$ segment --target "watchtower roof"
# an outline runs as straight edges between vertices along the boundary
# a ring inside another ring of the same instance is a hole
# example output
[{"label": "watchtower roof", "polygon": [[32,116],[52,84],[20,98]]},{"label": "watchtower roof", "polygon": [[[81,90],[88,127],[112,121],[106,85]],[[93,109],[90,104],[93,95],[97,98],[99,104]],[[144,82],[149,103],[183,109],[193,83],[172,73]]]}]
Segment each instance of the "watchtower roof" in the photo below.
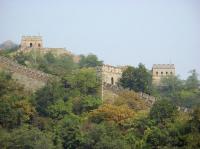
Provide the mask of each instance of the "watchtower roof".
[{"label": "watchtower roof", "polygon": [[175,65],[173,64],[154,64],[153,67],[153,69],[175,69]]}]

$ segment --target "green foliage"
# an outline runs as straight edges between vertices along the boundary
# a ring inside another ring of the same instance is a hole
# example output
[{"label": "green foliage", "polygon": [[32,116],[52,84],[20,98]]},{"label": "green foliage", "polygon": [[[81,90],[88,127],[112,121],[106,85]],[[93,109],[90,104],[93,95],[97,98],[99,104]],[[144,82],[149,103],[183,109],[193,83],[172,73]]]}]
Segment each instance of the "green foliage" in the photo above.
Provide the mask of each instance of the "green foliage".
[{"label": "green foliage", "polygon": [[[78,69],[78,65],[73,62],[69,56],[57,57],[50,53],[43,55],[33,52],[28,54],[20,54],[15,56],[18,62],[29,67],[38,69],[59,76],[61,79],[57,81],[48,83],[47,85],[37,91],[33,94],[29,94],[18,84],[13,80],[11,75],[4,72],[0,73],[0,148],[22,148],[26,149],[41,148],[92,149],[122,149],[143,149],[160,148],[164,149],[179,148],[200,148],[200,111],[198,106],[190,113],[185,113],[176,110],[176,105],[183,105],[191,107],[200,103],[199,99],[200,95],[197,76],[194,70],[185,82],[176,77],[170,77],[163,79],[163,87],[156,89],[158,96],[166,100],[158,100],[149,111],[146,105],[133,91],[121,91],[116,94],[115,101],[112,105],[103,103],[100,98],[100,83],[98,79],[94,68],[85,68],[98,66],[102,64],[95,55],[90,55],[82,58],[79,64],[82,69]],[[151,81],[151,75],[141,63],[138,68],[128,67],[120,81],[123,87],[131,90],[142,91],[148,93],[152,92]]]},{"label": "green foliage", "polygon": [[90,117],[91,121],[98,123],[104,121],[113,121],[117,123],[120,123],[124,121],[133,117],[135,113],[131,109],[126,106],[118,106],[107,104],[105,104],[103,105],[97,109],[92,111],[90,114]]},{"label": "green foliage", "polygon": [[58,83],[60,82],[53,82],[48,84],[43,88],[42,89],[37,91],[35,95],[36,108],[40,115],[41,114],[43,116],[49,116],[50,113],[53,113],[48,111],[50,107],[50,110],[53,108],[48,106],[52,106],[54,104],[59,104],[55,102],[57,102],[63,98],[64,97],[63,92],[64,88],[62,88],[60,84]]},{"label": "green foliage", "polygon": [[186,88],[190,90],[193,89],[198,89],[199,85],[198,75],[196,71],[197,70],[192,70],[190,71],[191,75],[187,78],[186,83]]},{"label": "green foliage", "polygon": [[193,131],[198,132],[200,133],[200,106],[196,106],[198,107],[195,107],[193,113],[192,112],[192,117],[191,124],[193,128]]},{"label": "green foliage", "polygon": [[54,149],[55,147],[52,142],[52,137],[51,133],[44,133],[39,130],[39,129],[26,125],[19,128],[12,130],[11,134],[10,132],[9,134],[4,132],[4,136],[0,136],[1,147],[3,148],[16,149],[41,149],[43,148]]},{"label": "green foliage", "polygon": [[165,100],[160,100],[156,101],[150,111],[150,118],[151,118],[157,122],[158,123],[165,123],[166,121],[173,120],[173,119],[177,112],[177,108],[176,107],[172,102]]},{"label": "green foliage", "polygon": [[120,80],[120,85],[125,88],[127,88],[131,90],[133,90],[137,92],[141,92],[150,93],[151,91],[151,75],[148,71],[143,64],[139,64],[138,67],[139,68],[129,67],[123,72],[122,77]]},{"label": "green foliage", "polygon": [[62,77],[69,73],[78,66],[75,64],[72,57],[70,56],[65,55],[61,56],[58,57],[51,53],[42,54],[42,53],[33,50],[33,51],[26,53],[19,53],[15,55],[14,56],[13,58],[20,64],[24,65],[31,68],[37,69],[50,74],[62,76]]},{"label": "green foliage", "polygon": [[195,106],[196,105],[200,104],[200,94],[199,85],[199,81],[197,77],[198,76],[195,70],[193,70],[192,69],[191,74],[187,79],[186,81],[181,80],[178,76],[171,76],[165,77],[161,80],[162,86],[155,88],[155,93],[154,95],[163,99],[171,100],[174,103],[179,106],[182,106],[190,108]]},{"label": "green foliage", "polygon": [[26,94],[23,90],[23,88],[13,80],[11,79],[10,75],[4,72],[0,72],[0,125],[3,127],[8,128],[12,128],[21,125],[22,122],[26,122],[30,120],[31,118],[35,113],[35,109],[29,101],[29,99]]},{"label": "green foliage", "polygon": [[102,123],[100,124],[94,124],[92,125],[85,131],[83,139],[80,148],[89,149],[87,148],[105,149],[119,149],[124,148],[129,149],[131,148],[129,144],[126,142],[125,138],[122,134],[118,127],[113,123]]},{"label": "green foliage", "polygon": [[183,84],[181,80],[180,80],[178,76],[172,76],[174,75],[162,78],[161,82],[163,86],[162,91],[165,95],[168,95],[172,97],[173,96],[179,91],[183,88]]},{"label": "green foliage", "polygon": [[113,104],[116,105],[126,105],[130,108],[136,111],[148,109],[147,103],[145,101],[138,97],[138,94],[136,92],[128,90],[124,90],[122,91],[118,91],[117,95],[118,95],[115,99]]},{"label": "green foliage", "polygon": [[145,136],[146,136],[146,147],[155,148],[161,148],[161,146],[166,146],[168,138],[168,132],[165,130],[163,130],[157,127],[152,127],[151,129],[147,129]]},{"label": "green foliage", "polygon": [[81,97],[79,98],[75,98],[73,104],[73,112],[77,114],[80,114],[84,112],[88,112],[99,107],[99,104],[100,106],[102,102],[101,99],[90,95],[88,96]]},{"label": "green foliage", "polygon": [[79,117],[73,114],[71,114],[66,116],[61,120],[59,121],[56,127],[56,132],[60,137],[62,141],[62,145],[64,149],[71,149],[78,148],[79,145],[80,147],[81,139],[80,127],[81,119]]},{"label": "green foliage", "polygon": [[7,49],[3,48],[3,50],[1,47],[0,54],[1,55],[8,57],[9,57],[9,55],[17,50],[18,50],[19,46],[17,45],[12,46],[14,47],[5,48]]},{"label": "green foliage", "polygon": [[98,79],[97,78],[96,71],[94,69],[90,68],[85,68],[78,70],[72,73],[72,75],[67,77],[68,78],[66,78],[71,86],[72,89],[76,90],[81,94],[85,95],[89,94],[92,95],[96,95],[99,91],[100,83]]},{"label": "green foliage", "polygon": [[56,119],[62,119],[64,116],[65,115],[71,112],[70,110],[71,110],[68,106],[68,104],[62,100],[59,100],[52,104],[47,107],[48,114],[51,118]]},{"label": "green foliage", "polygon": [[82,55],[81,54],[81,58],[79,62],[79,66],[82,68],[83,67],[94,67],[102,65],[104,63],[102,61],[98,60],[97,56],[93,54],[90,54],[86,56]]}]

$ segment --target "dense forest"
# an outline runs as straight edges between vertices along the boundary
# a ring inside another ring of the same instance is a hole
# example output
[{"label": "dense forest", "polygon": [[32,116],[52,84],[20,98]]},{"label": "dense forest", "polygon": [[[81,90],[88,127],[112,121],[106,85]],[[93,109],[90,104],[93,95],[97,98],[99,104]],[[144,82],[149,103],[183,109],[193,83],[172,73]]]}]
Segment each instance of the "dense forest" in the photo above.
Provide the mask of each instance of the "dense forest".
[{"label": "dense forest", "polygon": [[[79,63],[74,63],[72,56],[63,56],[57,57],[50,53],[43,55],[39,53],[28,53],[8,54],[8,52],[3,52],[0,54],[7,56],[21,64],[59,77],[60,80],[51,81],[42,88],[34,92],[28,92],[17,82],[12,77],[11,73],[4,71],[0,71],[0,148],[5,149],[97,149],[179,149],[195,149],[200,148],[200,92],[198,76],[196,70],[191,70],[189,76],[186,80],[182,80],[177,76],[172,76],[167,78],[163,78],[161,87],[154,86],[151,82],[151,73],[142,63],[135,67],[130,66],[124,71],[121,80],[117,84],[126,90],[120,92],[117,100],[111,104],[102,101],[100,91],[101,91],[100,82],[96,74],[95,67],[104,64],[95,55],[91,54],[86,56],[82,55]],[[141,92],[147,93],[157,98],[156,102],[150,108],[142,101],[135,96],[134,92]],[[187,110],[181,110],[177,107],[183,107]]]}]

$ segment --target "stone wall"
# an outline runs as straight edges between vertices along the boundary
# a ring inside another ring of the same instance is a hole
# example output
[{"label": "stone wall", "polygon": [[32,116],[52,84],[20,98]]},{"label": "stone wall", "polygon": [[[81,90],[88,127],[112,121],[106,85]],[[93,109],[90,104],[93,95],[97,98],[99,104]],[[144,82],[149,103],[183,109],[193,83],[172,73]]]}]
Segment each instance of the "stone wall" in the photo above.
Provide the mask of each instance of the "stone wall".
[{"label": "stone wall", "polygon": [[174,64],[154,64],[152,70],[152,78],[153,84],[158,85],[160,85],[160,82],[162,78],[167,76],[174,75],[175,75],[175,68]]},{"label": "stone wall", "polygon": [[[155,97],[142,92],[136,92],[136,96],[140,99],[145,101],[149,106],[152,106],[156,100],[156,99]],[[104,83],[103,86],[103,92],[107,90],[108,90],[114,93],[115,94],[116,94],[120,91],[126,90],[128,89],[123,89],[122,87],[115,85],[108,84]]]},{"label": "stone wall", "polygon": [[42,38],[41,36],[22,36],[21,41],[21,45],[20,43],[21,47],[21,50],[23,50],[27,48],[42,48],[43,47],[43,43]]},{"label": "stone wall", "polygon": [[97,73],[99,76],[100,77],[101,77],[103,83],[111,84],[113,85],[117,85],[117,83],[121,77],[122,75],[123,69],[120,67],[116,67],[109,65],[103,65],[98,67],[97,68]]},{"label": "stone wall", "polygon": [[6,70],[12,73],[14,78],[15,79],[20,83],[26,88],[35,90],[43,86],[49,81],[55,78],[51,75],[44,73],[40,71],[28,68],[17,63],[5,57],[1,56],[0,57],[0,67],[2,70]]}]

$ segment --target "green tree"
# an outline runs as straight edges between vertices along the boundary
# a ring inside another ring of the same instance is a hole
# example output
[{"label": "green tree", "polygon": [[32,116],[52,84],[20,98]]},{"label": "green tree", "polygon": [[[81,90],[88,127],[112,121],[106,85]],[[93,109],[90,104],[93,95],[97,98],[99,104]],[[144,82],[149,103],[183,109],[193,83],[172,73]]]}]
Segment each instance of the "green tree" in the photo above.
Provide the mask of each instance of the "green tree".
[{"label": "green tree", "polygon": [[27,93],[23,90],[23,88],[12,79],[10,75],[4,72],[0,72],[0,125],[5,128],[13,128],[19,126],[24,122],[28,122],[35,113],[35,109],[30,102],[30,100]]},{"label": "green tree", "polygon": [[162,91],[165,95],[174,96],[175,94],[183,89],[183,83],[179,78],[178,76],[172,76],[174,75],[162,78],[161,82],[162,86]]},{"label": "green tree", "polygon": [[102,65],[104,63],[102,61],[98,60],[98,57],[97,56],[93,54],[90,54],[86,56],[82,55],[81,54],[81,58],[79,62],[79,66],[82,68],[83,67],[94,67]]},{"label": "green tree", "polygon": [[146,135],[145,133],[146,137],[146,143],[147,143],[145,148],[150,148],[157,149],[162,148],[167,145],[168,137],[168,132],[165,130],[163,130],[157,127],[152,127],[151,129],[147,129],[146,133],[145,131]]},{"label": "green tree", "polygon": [[62,141],[62,145],[64,149],[74,149],[79,147],[81,142],[82,137],[81,134],[80,123],[81,125],[81,119],[77,116],[73,114],[68,114],[70,115],[66,115],[63,119],[58,122],[56,126],[55,131],[60,137]]},{"label": "green tree", "polygon": [[195,132],[199,132],[200,134],[200,105],[199,105],[195,107],[194,110],[192,114],[192,118],[191,122],[193,129]]},{"label": "green tree", "polygon": [[84,134],[83,137],[80,148],[87,149],[85,148],[93,149],[91,148],[100,149],[129,149],[131,148],[129,144],[127,143],[125,138],[119,129],[116,124],[112,123],[103,123],[99,124],[92,124],[89,128],[91,129],[86,129],[83,134]]},{"label": "green tree", "polygon": [[199,85],[198,75],[196,71],[197,70],[192,70],[190,71],[191,75],[187,78],[186,83],[186,88],[189,89],[198,89]]},{"label": "green tree", "polygon": [[[35,93],[35,98],[36,110],[38,111],[40,115],[45,116],[49,116],[53,107],[48,107],[56,104],[59,100],[63,100],[65,95],[65,93],[64,88],[60,82],[53,82],[46,85],[46,86],[39,90]],[[47,110],[51,109],[50,111]]]},{"label": "green tree", "polygon": [[151,75],[148,71],[143,64],[140,63],[138,66],[138,68],[130,67],[127,68],[122,74],[122,78],[120,80],[120,85],[125,88],[127,88],[131,90],[133,90],[137,92],[141,92],[150,93],[151,91]]},{"label": "green tree", "polygon": [[73,90],[77,90],[80,94],[85,95],[98,95],[100,84],[99,80],[97,78],[96,71],[94,69],[90,68],[82,68],[82,69],[75,71],[70,76],[66,78],[71,86],[72,91]]},{"label": "green tree", "polygon": [[[6,134],[6,137],[1,136],[0,139],[0,141],[2,141],[1,147],[5,148],[14,149],[41,149],[45,148],[52,149],[56,148],[56,146],[54,146],[51,133],[44,133],[38,129],[31,126],[25,125],[25,126],[12,130],[13,131],[9,134]],[[5,136],[5,133],[4,134]]]},{"label": "green tree", "polygon": [[166,100],[160,100],[156,101],[150,111],[150,118],[154,120],[158,123],[166,124],[165,123],[165,122],[173,120],[174,117],[176,116],[177,110],[176,106],[170,101]]},{"label": "green tree", "polygon": [[80,114],[84,112],[90,112],[90,111],[95,109],[99,107],[100,104],[101,106],[102,100],[100,98],[93,96],[90,95],[81,97],[77,98],[74,98],[73,103],[73,112],[76,114]]}]

